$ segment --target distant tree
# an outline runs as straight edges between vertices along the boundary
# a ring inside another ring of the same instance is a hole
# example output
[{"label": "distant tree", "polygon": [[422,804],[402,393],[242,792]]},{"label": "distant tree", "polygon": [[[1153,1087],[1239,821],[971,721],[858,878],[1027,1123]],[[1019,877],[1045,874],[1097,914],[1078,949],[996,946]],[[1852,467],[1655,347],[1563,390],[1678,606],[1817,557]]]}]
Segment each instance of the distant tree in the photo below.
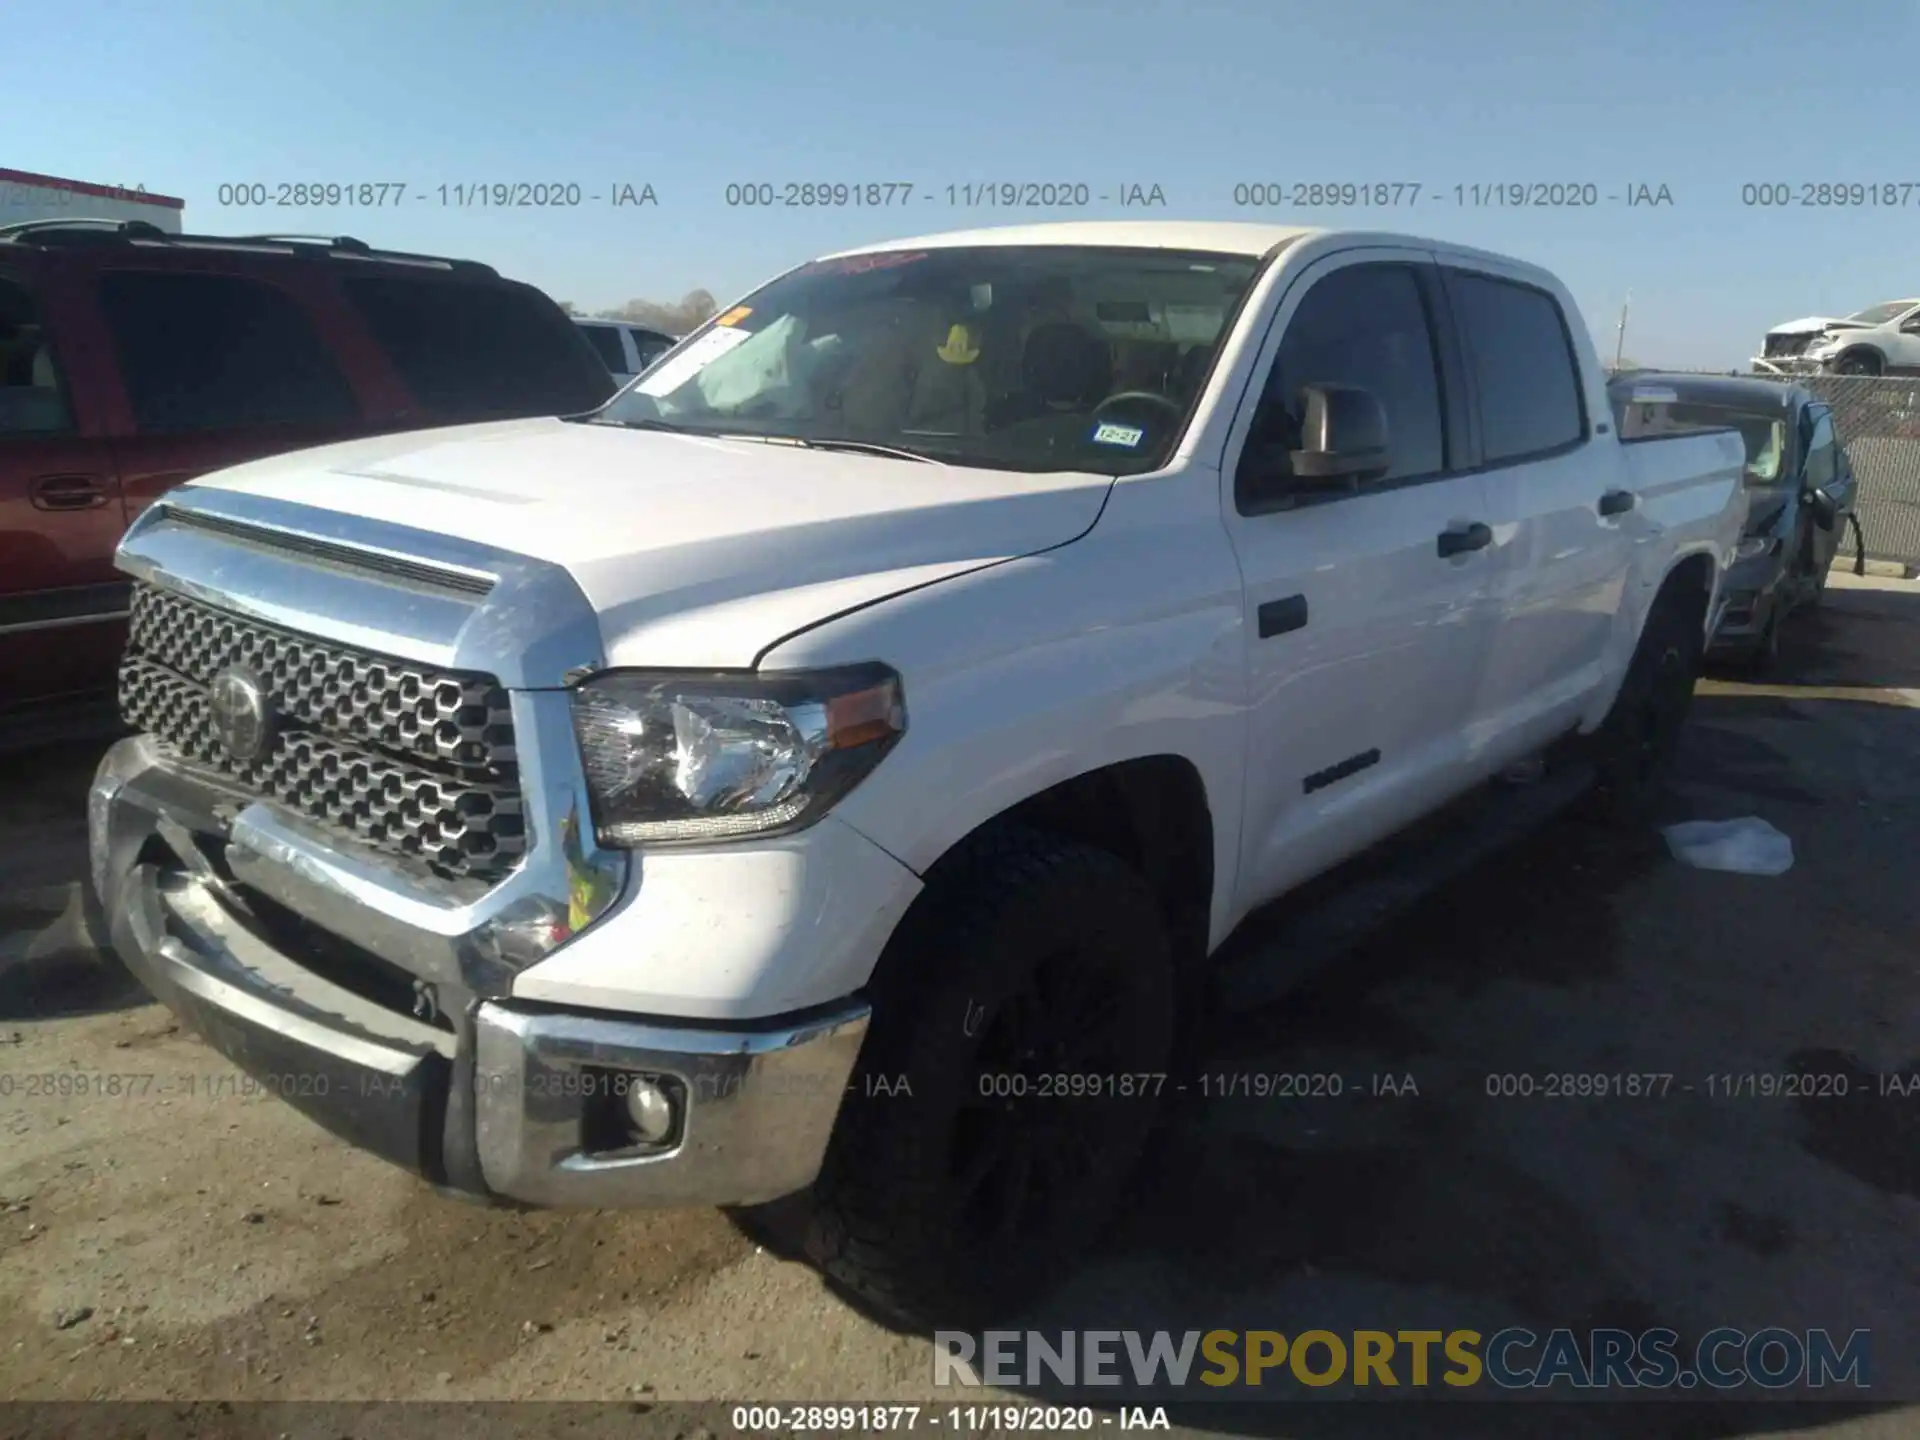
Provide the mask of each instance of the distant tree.
[{"label": "distant tree", "polygon": [[712,317],[718,307],[712,294],[703,289],[690,291],[679,303],[669,304],[641,299],[630,300],[621,306],[595,312],[598,318],[620,320],[677,335],[687,333]]},{"label": "distant tree", "polygon": [[561,310],[566,314],[570,316],[577,316],[581,313],[573,302],[563,300],[558,303]]}]

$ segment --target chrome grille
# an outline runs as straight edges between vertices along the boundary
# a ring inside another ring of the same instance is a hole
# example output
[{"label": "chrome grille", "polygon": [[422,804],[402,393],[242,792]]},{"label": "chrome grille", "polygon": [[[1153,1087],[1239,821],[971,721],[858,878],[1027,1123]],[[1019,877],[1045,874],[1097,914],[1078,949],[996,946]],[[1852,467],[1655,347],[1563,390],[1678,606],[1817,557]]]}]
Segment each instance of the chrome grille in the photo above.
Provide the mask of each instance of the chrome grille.
[{"label": "chrome grille", "polygon": [[[128,648],[120,669],[119,694],[123,718],[191,762],[218,769],[252,791],[346,839],[387,853],[413,857],[445,875],[487,877],[504,872],[526,849],[508,696],[492,677],[446,672],[304,636],[143,584],[133,587]],[[281,722],[268,750],[256,760],[240,760],[224,751],[212,723],[208,686],[223,667],[244,664],[258,674]]]}]

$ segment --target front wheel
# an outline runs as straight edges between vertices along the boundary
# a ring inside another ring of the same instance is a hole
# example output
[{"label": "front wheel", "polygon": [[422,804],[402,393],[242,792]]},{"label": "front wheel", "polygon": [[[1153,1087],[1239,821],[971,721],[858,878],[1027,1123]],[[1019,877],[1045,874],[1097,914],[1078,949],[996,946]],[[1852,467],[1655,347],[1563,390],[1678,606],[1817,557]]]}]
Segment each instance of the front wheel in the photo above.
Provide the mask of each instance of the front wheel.
[{"label": "front wheel", "polygon": [[1602,819],[1625,827],[1647,823],[1664,795],[1692,700],[1703,651],[1703,634],[1696,607],[1671,591],[1656,600],[1613,707],[1593,738],[1592,754],[1596,771],[1595,810]]},{"label": "front wheel", "polygon": [[1011,830],[970,844],[936,872],[883,959],[872,993],[874,1013],[859,1067],[809,1203],[805,1247],[808,1258],[857,1297],[898,1319],[921,1325],[970,1325],[1028,1302],[1066,1271],[1097,1240],[1145,1146],[1165,1091],[1175,1035],[1172,949],[1160,907],[1144,880],[1108,851],[1033,832]]},{"label": "front wheel", "polygon": [[1869,352],[1853,352],[1842,357],[1834,364],[1834,373],[1844,375],[1876,376],[1882,373],[1882,367],[1878,357]]}]

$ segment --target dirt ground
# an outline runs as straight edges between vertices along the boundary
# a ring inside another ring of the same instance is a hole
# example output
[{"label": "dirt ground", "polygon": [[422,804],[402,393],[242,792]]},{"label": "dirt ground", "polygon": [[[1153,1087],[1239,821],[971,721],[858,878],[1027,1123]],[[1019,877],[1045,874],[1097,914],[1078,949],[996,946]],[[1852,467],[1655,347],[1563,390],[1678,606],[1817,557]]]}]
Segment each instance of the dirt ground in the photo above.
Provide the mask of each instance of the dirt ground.
[{"label": "dirt ground", "polygon": [[[1656,833],[1626,844],[1562,819],[1371,936],[1303,993],[1223,1021],[1210,1069],[1342,1074],[1347,1094],[1317,1103],[1237,1098],[1190,1104],[1102,1255],[1024,1323],[1118,1329],[1670,1326],[1691,1337],[1719,1325],[1872,1330],[1875,1408],[1851,1416],[1802,1404],[1759,1412],[1692,1403],[1561,1413],[1543,1435],[1920,1434],[1920,1310],[1920,1097],[1881,1096],[1878,1076],[1917,1074],[1920,1033],[1920,585],[1839,577],[1765,686],[1706,681],[1685,748],[1675,817],[1763,816],[1793,838],[1795,867],[1775,879],[1709,873],[1673,862]],[[465,1206],[341,1145],[272,1097],[237,1095],[232,1067],[71,944],[93,751],[67,751],[0,766],[0,1396],[34,1399],[934,1400],[929,1340],[869,1320],[714,1211],[530,1216]],[[1491,1434],[1495,1407],[1270,1406],[1253,1417],[1214,1411],[1204,1428],[1273,1435]],[[1490,1096],[1488,1076],[1627,1071],[1671,1075],[1664,1097],[1559,1099]],[[1849,1098],[1810,1101],[1712,1093],[1724,1075],[1847,1074]],[[28,1095],[27,1076],[122,1075],[118,1094]],[[1237,962],[1257,961],[1265,932],[1258,918],[1231,946]],[[1397,1097],[1365,1093],[1374,1074],[1412,1079]]]}]

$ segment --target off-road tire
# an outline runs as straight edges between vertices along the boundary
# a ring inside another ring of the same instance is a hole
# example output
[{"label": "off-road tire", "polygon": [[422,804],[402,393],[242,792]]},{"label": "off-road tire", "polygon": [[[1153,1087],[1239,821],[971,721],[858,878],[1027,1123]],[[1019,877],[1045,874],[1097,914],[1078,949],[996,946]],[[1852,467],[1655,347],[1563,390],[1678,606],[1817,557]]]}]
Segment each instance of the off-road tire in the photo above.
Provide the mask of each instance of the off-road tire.
[{"label": "off-road tire", "polygon": [[1602,822],[1624,828],[1643,826],[1652,819],[1665,793],[1701,665],[1704,640],[1698,602],[1671,590],[1655,600],[1619,693],[1603,724],[1595,731],[1589,752],[1595,768],[1595,785],[1588,811]]},{"label": "off-road tire", "polygon": [[[1061,1277],[1100,1237],[1173,1083],[1167,1074],[1175,1037],[1173,953],[1161,908],[1143,879],[1114,855],[1092,846],[1011,828],[973,840],[938,866],[883,957],[872,988],[872,1021],[819,1178],[807,1198],[803,1245],[806,1257],[865,1304],[912,1326],[969,1327],[1025,1304]],[[1052,1184],[1005,1234],[992,1229],[994,1183],[1020,1173]],[[1103,1093],[1062,1099],[1046,1076],[1075,1074]],[[1007,1162],[969,1190],[996,1136]],[[1039,1043],[1040,1054],[1020,1058],[1022,1034]],[[1161,1078],[1122,1083],[1121,1075]]]}]

